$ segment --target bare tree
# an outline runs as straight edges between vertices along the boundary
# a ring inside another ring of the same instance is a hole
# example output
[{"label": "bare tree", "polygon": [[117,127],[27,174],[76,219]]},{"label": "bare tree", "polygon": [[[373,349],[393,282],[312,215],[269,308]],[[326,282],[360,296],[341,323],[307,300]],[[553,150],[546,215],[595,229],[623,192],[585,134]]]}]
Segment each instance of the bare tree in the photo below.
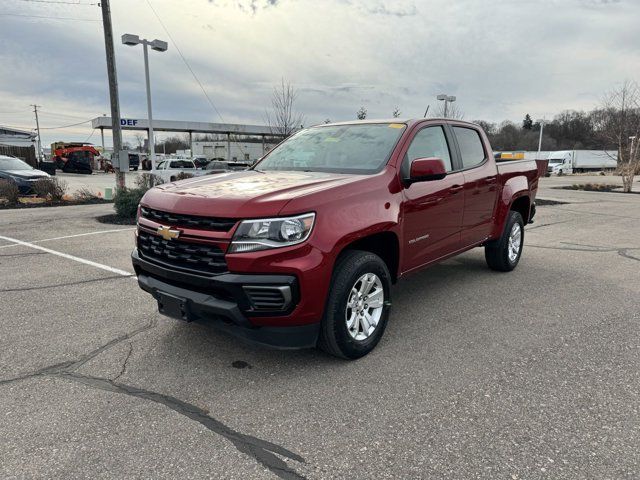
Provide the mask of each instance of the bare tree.
[{"label": "bare tree", "polygon": [[393,118],[399,118],[401,114],[401,111],[400,111],[398,106],[396,106],[392,114],[393,116]]},{"label": "bare tree", "polygon": [[438,102],[439,104],[437,109],[434,113],[436,118],[447,118],[451,119],[464,120],[464,114],[456,102],[448,102],[447,108],[446,115],[445,114],[444,102]]},{"label": "bare tree", "polygon": [[137,150],[141,152],[144,144],[145,137],[141,133],[137,133],[133,136],[136,140],[137,146]]},{"label": "bare tree", "polygon": [[294,107],[297,97],[297,93],[294,87],[287,81],[283,78],[280,85],[273,89],[271,100],[272,110],[266,112],[266,120],[273,134],[288,136],[301,127],[304,122],[304,116],[300,113],[296,112]]},{"label": "bare tree", "polygon": [[626,194],[632,191],[634,176],[640,168],[639,142],[640,138],[640,89],[637,83],[633,81],[626,81],[618,88],[613,90],[606,94],[602,102],[601,107],[595,115],[596,128],[605,141],[616,145],[618,152],[618,170],[621,175],[623,183],[623,190]]},{"label": "bare tree", "polygon": [[363,106],[356,112],[357,119],[362,120],[366,119],[367,113],[367,109]]}]

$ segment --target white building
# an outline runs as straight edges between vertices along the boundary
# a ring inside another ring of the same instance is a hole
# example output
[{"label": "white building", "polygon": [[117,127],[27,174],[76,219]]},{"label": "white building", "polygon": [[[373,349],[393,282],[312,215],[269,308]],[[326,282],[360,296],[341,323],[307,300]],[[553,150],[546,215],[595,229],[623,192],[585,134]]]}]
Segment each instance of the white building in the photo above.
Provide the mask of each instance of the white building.
[{"label": "white building", "polygon": [[193,147],[191,151],[191,156],[204,156],[209,160],[215,158],[231,161],[253,162],[259,159],[266,153],[272,149],[277,143],[272,143],[266,140],[264,144],[260,141],[240,140],[232,140],[231,142],[221,141],[195,141],[191,143]]}]

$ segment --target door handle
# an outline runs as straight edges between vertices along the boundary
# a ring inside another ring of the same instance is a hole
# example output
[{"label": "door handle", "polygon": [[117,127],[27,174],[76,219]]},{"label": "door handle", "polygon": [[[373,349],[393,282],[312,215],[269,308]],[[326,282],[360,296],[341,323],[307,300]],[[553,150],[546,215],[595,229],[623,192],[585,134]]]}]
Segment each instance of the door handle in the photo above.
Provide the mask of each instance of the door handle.
[{"label": "door handle", "polygon": [[488,184],[492,184],[496,183],[496,177],[489,177],[484,179],[484,182]]},{"label": "door handle", "polygon": [[455,194],[461,191],[464,187],[461,185],[454,185],[449,188],[449,191],[451,194]]}]

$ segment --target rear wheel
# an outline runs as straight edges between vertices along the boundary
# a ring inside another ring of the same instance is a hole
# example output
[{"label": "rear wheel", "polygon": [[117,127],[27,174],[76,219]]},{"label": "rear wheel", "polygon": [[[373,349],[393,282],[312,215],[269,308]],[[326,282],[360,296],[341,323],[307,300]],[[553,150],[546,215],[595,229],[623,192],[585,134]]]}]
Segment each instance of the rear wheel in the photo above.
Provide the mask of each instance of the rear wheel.
[{"label": "rear wheel", "polygon": [[375,348],[385,330],[390,308],[390,275],[386,265],[382,259],[373,253],[354,250],[344,253],[339,259],[333,273],[331,286],[321,327],[318,346],[331,355],[349,359],[356,359],[365,355]]},{"label": "rear wheel", "polygon": [[500,239],[488,243],[485,247],[485,258],[488,265],[491,269],[499,271],[511,271],[516,267],[520,259],[523,247],[524,239],[524,222],[520,213],[510,210],[504,230]]}]

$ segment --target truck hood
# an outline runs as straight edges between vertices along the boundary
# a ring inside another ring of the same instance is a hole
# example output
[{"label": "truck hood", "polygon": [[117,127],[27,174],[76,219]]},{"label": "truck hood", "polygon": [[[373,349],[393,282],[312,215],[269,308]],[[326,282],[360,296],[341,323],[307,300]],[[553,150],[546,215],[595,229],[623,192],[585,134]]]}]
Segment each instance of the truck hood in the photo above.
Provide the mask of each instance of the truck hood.
[{"label": "truck hood", "polygon": [[290,200],[306,195],[343,186],[362,179],[362,175],[341,174],[312,172],[295,172],[273,171],[261,172],[251,170],[211,175],[158,186],[148,191],[140,203],[150,208],[184,214],[214,216],[233,218],[249,218],[276,216]]}]

